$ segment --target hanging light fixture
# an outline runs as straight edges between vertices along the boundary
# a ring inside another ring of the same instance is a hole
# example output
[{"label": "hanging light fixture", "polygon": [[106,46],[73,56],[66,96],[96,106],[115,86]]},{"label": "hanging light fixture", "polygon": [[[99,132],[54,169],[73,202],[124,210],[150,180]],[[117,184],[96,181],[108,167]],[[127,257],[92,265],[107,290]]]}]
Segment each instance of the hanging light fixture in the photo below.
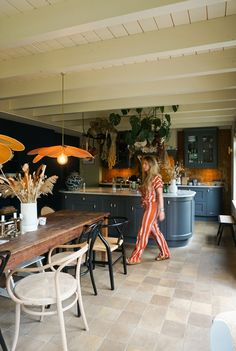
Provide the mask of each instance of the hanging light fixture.
[{"label": "hanging light fixture", "polygon": [[48,157],[57,158],[57,162],[61,165],[65,165],[68,161],[68,157],[73,156],[73,157],[82,158],[93,158],[93,156],[86,150],[72,146],[66,145],[64,143],[64,122],[65,124],[64,117],[64,73],[61,73],[62,81],[62,101],[61,105],[62,121],[62,144],[60,145],[45,147],[38,148],[30,151],[29,150],[28,155],[36,155],[33,160],[33,164],[39,161],[44,157]]},{"label": "hanging light fixture", "polygon": [[12,159],[13,155],[14,155],[13,151],[23,151],[25,148],[23,144],[17,140],[8,136],[0,134],[0,165],[1,165]]}]

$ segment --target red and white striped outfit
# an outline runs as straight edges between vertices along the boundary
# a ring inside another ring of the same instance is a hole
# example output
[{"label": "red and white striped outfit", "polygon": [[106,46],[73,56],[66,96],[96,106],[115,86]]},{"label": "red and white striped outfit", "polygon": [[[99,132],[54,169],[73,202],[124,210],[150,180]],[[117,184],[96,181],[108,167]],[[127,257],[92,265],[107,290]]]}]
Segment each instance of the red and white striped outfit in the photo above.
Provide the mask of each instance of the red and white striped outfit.
[{"label": "red and white striped outfit", "polygon": [[141,226],[139,230],[135,248],[130,258],[129,257],[129,262],[139,262],[142,254],[144,250],[147,245],[150,235],[154,238],[159,248],[162,256],[170,257],[170,252],[168,246],[164,237],[159,228],[157,223],[158,205],[158,195],[156,190],[159,188],[163,188],[163,184],[160,176],[155,176],[152,182],[151,190],[144,190],[141,186],[140,190],[142,197],[141,202],[145,210],[142,220]]}]

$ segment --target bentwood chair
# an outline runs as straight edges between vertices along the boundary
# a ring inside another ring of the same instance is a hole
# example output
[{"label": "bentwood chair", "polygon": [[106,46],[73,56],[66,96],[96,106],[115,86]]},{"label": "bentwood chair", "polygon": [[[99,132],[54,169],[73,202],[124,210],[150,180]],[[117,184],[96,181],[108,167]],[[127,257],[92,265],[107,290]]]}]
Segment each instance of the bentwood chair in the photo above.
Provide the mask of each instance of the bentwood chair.
[{"label": "bentwood chair", "polygon": [[[61,332],[62,346],[63,351],[68,351],[67,342],[63,312],[69,309],[78,301],[82,317],[86,330],[88,330],[88,326],[83,306],[81,293],[80,280],[80,269],[82,257],[88,250],[88,245],[86,244],[79,250],[73,252],[65,258],[46,265],[42,267],[33,268],[17,269],[9,274],[7,278],[7,289],[10,297],[16,304],[15,333],[12,349],[10,350],[15,351],[19,334],[21,309],[25,312],[37,316],[53,315],[58,314],[59,322]],[[36,274],[29,275],[18,282],[12,288],[11,281],[11,277],[14,273],[19,272],[39,272]],[[73,261],[77,261],[76,270],[76,277],[61,271]],[[45,305],[55,306],[55,309],[45,310]],[[53,271],[45,272],[46,268]],[[53,270],[54,266],[58,266],[56,270]],[[37,306],[39,310],[36,310]]]},{"label": "bentwood chair", "polygon": [[[127,274],[126,255],[124,243],[124,230],[129,221],[126,217],[119,217],[112,216],[104,218],[109,223],[101,225],[101,229],[99,232],[98,237],[95,242],[93,250],[94,250],[94,264],[101,264],[108,265],[109,269],[109,273],[110,279],[111,290],[114,290],[115,286],[114,284],[113,265],[122,259],[123,264],[124,274]],[[97,252],[106,253],[107,257],[107,260],[103,260],[97,261],[95,254]],[[112,254],[115,251],[121,254],[113,261]],[[108,235],[106,238],[102,233],[102,229],[108,230]]]},{"label": "bentwood chair", "polygon": [[[1,277],[5,278],[5,275],[3,273],[4,270],[10,257],[10,251],[1,251],[0,254],[0,279]],[[0,345],[3,351],[7,351],[7,347],[1,331],[1,328],[0,331]]]}]

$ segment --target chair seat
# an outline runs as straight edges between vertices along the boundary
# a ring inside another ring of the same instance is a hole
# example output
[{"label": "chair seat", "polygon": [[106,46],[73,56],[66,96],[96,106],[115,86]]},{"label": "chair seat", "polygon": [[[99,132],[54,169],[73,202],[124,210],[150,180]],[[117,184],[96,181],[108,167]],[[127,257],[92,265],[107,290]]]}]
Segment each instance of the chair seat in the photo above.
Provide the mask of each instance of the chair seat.
[{"label": "chair seat", "polygon": [[[105,239],[108,243],[110,247],[111,252],[112,252],[118,249],[121,244],[122,246],[123,240],[120,240],[118,238],[114,237],[106,237]],[[101,240],[100,238],[97,238],[95,242],[93,250],[98,251],[106,252],[106,248],[104,244]],[[119,242],[117,241],[119,240]]]},{"label": "chair seat", "polygon": [[[56,297],[55,282],[55,272],[44,272],[28,276],[18,282],[15,287],[14,291],[17,297],[29,304],[41,306],[42,305],[46,305],[55,304],[57,296]],[[64,301],[70,297],[76,292],[77,288],[77,283],[75,278],[69,274],[60,272],[59,277],[60,295],[61,293],[60,299]]]},{"label": "chair seat", "polygon": [[219,223],[224,224],[235,224],[235,220],[233,216],[229,215],[219,215]]}]

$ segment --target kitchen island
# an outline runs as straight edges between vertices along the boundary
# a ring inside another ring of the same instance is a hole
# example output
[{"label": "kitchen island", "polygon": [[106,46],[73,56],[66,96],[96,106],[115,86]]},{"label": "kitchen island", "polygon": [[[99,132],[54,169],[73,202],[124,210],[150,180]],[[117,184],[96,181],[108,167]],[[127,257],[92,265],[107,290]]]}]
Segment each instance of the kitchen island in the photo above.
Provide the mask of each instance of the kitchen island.
[{"label": "kitchen island", "polygon": [[[140,193],[136,191],[131,191],[127,189],[117,190],[115,192],[110,188],[96,187],[98,188],[87,188],[86,190],[74,191],[68,191],[64,190],[60,191],[61,195],[61,208],[64,209],[94,211],[109,211],[111,215],[118,216],[126,216],[130,222],[124,239],[128,242],[134,242],[140,225],[143,213],[143,209],[140,203]],[[194,199],[195,193],[194,191],[178,190],[177,194],[168,193],[164,193],[164,204],[166,216],[165,220],[159,224],[160,228],[166,239],[170,247],[186,246],[193,233],[195,204]]]}]

